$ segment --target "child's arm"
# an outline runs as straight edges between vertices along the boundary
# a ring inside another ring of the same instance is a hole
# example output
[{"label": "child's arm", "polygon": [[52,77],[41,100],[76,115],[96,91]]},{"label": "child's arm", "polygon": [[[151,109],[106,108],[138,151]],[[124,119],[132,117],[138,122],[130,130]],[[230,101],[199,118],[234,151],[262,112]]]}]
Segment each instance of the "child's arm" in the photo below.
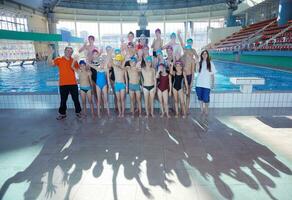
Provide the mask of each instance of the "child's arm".
[{"label": "child's arm", "polygon": [[128,93],[128,81],[127,70],[124,70],[124,74],[126,86],[126,93]]},{"label": "child's arm", "polygon": [[55,63],[54,62],[53,57],[54,51],[50,46],[49,48],[47,62],[48,66],[54,66],[57,64]]},{"label": "child's arm", "polygon": [[170,43],[169,41],[166,45],[162,46],[162,50],[166,49],[169,45]]},{"label": "child's arm", "polygon": [[78,57],[76,54],[73,59],[73,61],[71,65],[71,68],[76,72],[78,72],[78,68],[77,70],[75,67],[76,62],[78,62]]},{"label": "child's arm", "polygon": [[86,48],[87,44],[87,42],[85,42],[83,46],[79,49],[79,53],[83,52]]},{"label": "child's arm", "polygon": [[154,77],[153,75],[154,79],[154,87],[156,91],[156,89],[157,83],[155,73],[155,69],[151,69],[153,70]]},{"label": "child's arm", "polygon": [[172,77],[169,73],[169,96],[171,96],[172,92],[172,79],[171,81]]},{"label": "child's arm", "polygon": [[181,37],[181,32],[179,29],[177,32],[178,38],[182,48],[184,48],[184,43]]},{"label": "child's arm", "polygon": [[151,48],[154,48],[155,40],[155,38],[152,43]]},{"label": "child's arm", "polygon": [[90,85],[93,86],[92,80],[91,77],[92,74],[91,71],[88,71],[88,76]]},{"label": "child's arm", "polygon": [[110,75],[108,67],[106,70],[107,80],[108,91],[109,93],[110,85]]},{"label": "child's arm", "polygon": [[188,94],[189,89],[186,75],[183,71],[184,82],[186,89],[186,93]]}]

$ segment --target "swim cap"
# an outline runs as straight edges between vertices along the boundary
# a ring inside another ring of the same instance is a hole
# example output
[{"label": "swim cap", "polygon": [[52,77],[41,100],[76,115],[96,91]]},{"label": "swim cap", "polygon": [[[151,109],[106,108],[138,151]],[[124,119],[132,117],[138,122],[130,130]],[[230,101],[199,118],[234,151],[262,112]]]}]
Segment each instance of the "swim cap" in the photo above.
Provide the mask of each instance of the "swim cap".
[{"label": "swim cap", "polygon": [[173,32],[172,34],[171,32],[170,38],[176,38],[176,34]]},{"label": "swim cap", "polygon": [[107,47],[106,45],[106,50],[112,49],[112,48],[109,44]]},{"label": "swim cap", "polygon": [[84,60],[80,60],[79,63],[79,65],[83,65],[82,64],[86,65],[86,62]]},{"label": "swim cap", "polygon": [[168,45],[166,49],[169,49],[173,51],[173,47],[170,45]]},{"label": "swim cap", "polygon": [[157,51],[156,49],[156,55],[163,55],[162,51],[160,50],[162,49],[158,49]]},{"label": "swim cap", "polygon": [[188,38],[186,42],[189,43],[193,43],[193,39],[191,38],[189,38],[189,40]]},{"label": "swim cap", "polygon": [[131,62],[137,62],[137,58],[134,56],[133,55],[130,59]]},{"label": "swim cap", "polygon": [[115,60],[122,62],[124,59],[123,55],[119,54],[118,54],[115,56]]},{"label": "swim cap", "polygon": [[115,54],[120,54],[121,52],[122,51],[118,48],[117,48],[114,50]]},{"label": "swim cap", "polygon": [[178,64],[182,66],[183,68],[183,62],[181,60],[177,60],[175,63],[175,65],[179,65]]},{"label": "swim cap", "polygon": [[152,62],[152,57],[150,56],[148,56],[144,59],[148,62]]},{"label": "swim cap", "polygon": [[95,37],[93,35],[89,35],[88,37],[88,41],[91,37],[91,39],[95,40]]},{"label": "swim cap", "polygon": [[155,34],[157,32],[161,33],[161,31],[158,27],[155,31]]}]

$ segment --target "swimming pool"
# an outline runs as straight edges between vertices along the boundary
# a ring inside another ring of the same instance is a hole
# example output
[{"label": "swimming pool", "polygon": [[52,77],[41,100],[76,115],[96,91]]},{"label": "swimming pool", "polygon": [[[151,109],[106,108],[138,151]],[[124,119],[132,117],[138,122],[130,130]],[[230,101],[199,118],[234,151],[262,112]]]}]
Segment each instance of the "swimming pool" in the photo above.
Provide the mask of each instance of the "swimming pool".
[{"label": "swimming pool", "polygon": [[[240,77],[253,76],[265,78],[267,84],[258,86],[254,86],[254,89],[260,91],[266,90],[271,91],[275,90],[280,91],[285,91],[292,90],[292,73],[276,70],[251,65],[229,62],[213,60],[218,72],[216,75],[216,80],[215,91],[221,92],[230,91],[239,91],[239,86],[232,85],[229,80],[230,77]],[[4,67],[0,67],[0,92],[2,93],[13,92],[17,93],[30,92],[40,92],[42,93],[55,92],[59,91],[57,86],[47,86],[46,83],[47,80],[58,80],[58,69],[55,67],[50,67],[43,63],[39,63],[36,65],[24,65],[24,67],[16,66],[12,66],[9,68]]]}]

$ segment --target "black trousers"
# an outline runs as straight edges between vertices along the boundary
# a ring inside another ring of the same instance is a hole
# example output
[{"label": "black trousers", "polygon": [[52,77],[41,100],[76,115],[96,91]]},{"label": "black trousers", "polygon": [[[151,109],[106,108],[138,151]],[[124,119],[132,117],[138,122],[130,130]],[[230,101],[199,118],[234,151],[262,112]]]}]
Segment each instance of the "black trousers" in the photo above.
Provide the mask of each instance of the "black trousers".
[{"label": "black trousers", "polygon": [[71,94],[72,99],[74,103],[76,113],[80,113],[81,111],[81,107],[79,102],[78,93],[78,86],[76,85],[64,85],[66,86],[61,86],[59,87],[60,91],[60,95],[61,101],[59,109],[59,113],[63,115],[67,114],[66,113],[67,107],[67,105],[66,105],[69,94]]}]

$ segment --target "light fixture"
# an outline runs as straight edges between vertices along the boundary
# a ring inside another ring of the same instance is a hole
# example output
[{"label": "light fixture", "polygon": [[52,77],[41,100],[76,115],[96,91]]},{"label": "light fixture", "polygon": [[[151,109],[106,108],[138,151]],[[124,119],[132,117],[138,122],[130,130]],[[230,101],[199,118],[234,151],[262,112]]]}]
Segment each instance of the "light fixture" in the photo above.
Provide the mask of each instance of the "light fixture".
[{"label": "light fixture", "polygon": [[147,4],[148,2],[148,0],[137,0],[137,3],[140,4]]}]

